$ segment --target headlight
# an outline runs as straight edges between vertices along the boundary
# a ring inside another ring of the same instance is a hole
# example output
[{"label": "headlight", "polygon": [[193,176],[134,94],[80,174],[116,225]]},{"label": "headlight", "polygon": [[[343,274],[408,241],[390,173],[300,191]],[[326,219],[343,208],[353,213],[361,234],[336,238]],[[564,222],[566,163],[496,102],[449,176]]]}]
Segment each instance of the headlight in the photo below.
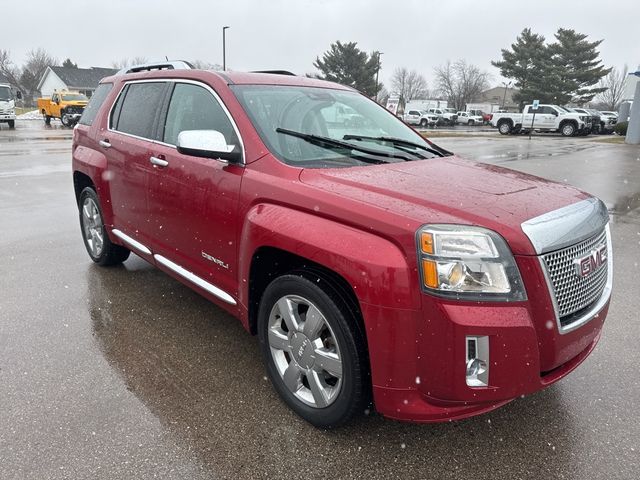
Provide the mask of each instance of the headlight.
[{"label": "headlight", "polygon": [[584,116],[580,116],[579,119],[584,122],[586,122],[588,117]]},{"label": "headlight", "polygon": [[427,225],[418,230],[417,236],[419,267],[421,274],[421,284],[424,291],[438,295],[466,300],[480,299],[502,301],[518,301],[527,300],[520,274],[513,256],[504,239],[495,232],[480,227],[457,225]]}]

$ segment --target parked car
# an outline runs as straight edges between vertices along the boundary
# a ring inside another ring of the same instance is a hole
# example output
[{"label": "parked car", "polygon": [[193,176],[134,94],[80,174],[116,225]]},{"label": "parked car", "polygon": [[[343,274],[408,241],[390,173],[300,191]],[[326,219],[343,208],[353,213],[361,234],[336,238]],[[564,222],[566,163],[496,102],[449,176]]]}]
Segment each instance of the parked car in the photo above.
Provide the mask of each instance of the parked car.
[{"label": "parked car", "polygon": [[16,116],[15,109],[15,101],[13,93],[9,84],[0,83],[0,123],[7,123],[10,129],[14,129],[15,125]]},{"label": "parked car", "polygon": [[568,110],[574,112],[587,116],[587,121],[591,126],[586,134],[590,133],[597,134],[604,130],[601,121],[600,113],[598,111],[586,108],[578,107],[568,108]]},{"label": "parked car", "polygon": [[471,126],[476,125],[482,125],[484,121],[482,116],[474,114],[470,112],[464,112],[460,111],[456,113],[457,117],[457,123]]},{"label": "parked car", "polygon": [[37,100],[37,104],[38,110],[42,113],[45,124],[49,125],[52,118],[58,118],[64,126],[71,126],[75,125],[81,116],[88,102],[88,98],[82,93],[68,91],[64,91],[56,91],[49,97],[42,97]]},{"label": "parked car", "polygon": [[436,114],[430,114],[426,111],[414,110],[408,110],[404,115],[403,119],[407,124],[412,125],[416,125],[425,128],[429,126],[434,126],[438,124],[439,118]]},{"label": "parked car", "polygon": [[525,133],[530,130],[534,130],[544,132],[559,132],[564,136],[570,136],[587,133],[591,130],[591,122],[588,115],[572,112],[565,108],[557,105],[543,105],[541,104],[535,112],[535,118],[534,115],[533,105],[526,105],[522,113],[518,114],[510,113],[494,113],[490,124],[498,129],[501,134],[518,133]]},{"label": "parked car", "polygon": [[[72,171],[82,236],[89,258],[102,267],[122,263],[133,252],[239,318],[246,331],[258,335],[267,373],[281,399],[303,418],[319,427],[335,427],[367,409],[371,398],[377,411],[390,418],[420,422],[450,421],[488,412],[516,398],[548,387],[580,365],[597,344],[607,313],[612,286],[612,260],[607,208],[600,200],[574,188],[492,165],[463,160],[421,136],[384,108],[352,88],[312,78],[260,73],[198,71],[179,62],[138,66],[101,81],[73,134]],[[334,127],[326,123],[323,110],[346,105],[368,120],[364,126]],[[263,405],[266,416],[273,408]]]},{"label": "parked car", "polygon": [[452,109],[438,108],[428,108],[428,113],[439,117],[438,125],[449,125],[454,126],[457,122],[457,116],[456,112]]}]

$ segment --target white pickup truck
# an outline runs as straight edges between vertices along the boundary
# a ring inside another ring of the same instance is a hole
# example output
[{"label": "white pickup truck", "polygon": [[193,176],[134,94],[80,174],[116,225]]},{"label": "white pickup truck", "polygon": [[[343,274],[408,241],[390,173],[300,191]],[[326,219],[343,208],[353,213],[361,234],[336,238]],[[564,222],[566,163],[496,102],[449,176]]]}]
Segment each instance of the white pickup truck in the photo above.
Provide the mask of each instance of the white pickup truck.
[{"label": "white pickup truck", "polygon": [[457,122],[460,124],[465,124],[469,126],[478,125],[483,125],[483,117],[472,112],[464,111],[458,111],[457,114]]},{"label": "white pickup truck", "polygon": [[14,128],[16,116],[15,111],[15,102],[11,87],[9,84],[0,84],[0,123],[8,123],[9,128]]},{"label": "white pickup truck", "polygon": [[505,135],[511,133],[525,133],[531,130],[546,132],[559,132],[564,136],[571,136],[581,134],[588,134],[591,129],[588,116],[570,111],[563,107],[556,105],[540,104],[534,114],[533,105],[526,105],[522,113],[518,114],[510,113],[494,113],[491,121],[491,125],[498,128],[499,132]]},{"label": "white pickup truck", "polygon": [[440,119],[439,124],[443,124],[454,125],[457,123],[457,114],[455,109],[449,108],[431,108],[427,110],[429,114],[437,115]]},{"label": "white pickup truck", "polygon": [[405,112],[403,119],[407,124],[412,125],[416,125],[424,128],[438,124],[439,118],[436,114],[430,114],[424,111],[413,109],[411,109]]}]

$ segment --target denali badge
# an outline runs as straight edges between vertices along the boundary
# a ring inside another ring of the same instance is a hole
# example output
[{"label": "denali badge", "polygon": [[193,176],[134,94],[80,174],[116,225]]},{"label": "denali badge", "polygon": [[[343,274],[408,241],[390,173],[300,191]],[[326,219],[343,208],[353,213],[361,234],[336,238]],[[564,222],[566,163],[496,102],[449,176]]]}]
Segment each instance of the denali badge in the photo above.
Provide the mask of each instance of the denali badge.
[{"label": "denali badge", "polygon": [[215,263],[221,267],[227,269],[229,268],[228,264],[219,259],[212,256],[203,251],[201,253],[202,257],[206,259]]},{"label": "denali badge", "polygon": [[605,243],[590,252],[589,254],[581,258],[577,258],[573,260],[576,273],[579,277],[584,278],[590,275],[607,262],[607,247]]}]

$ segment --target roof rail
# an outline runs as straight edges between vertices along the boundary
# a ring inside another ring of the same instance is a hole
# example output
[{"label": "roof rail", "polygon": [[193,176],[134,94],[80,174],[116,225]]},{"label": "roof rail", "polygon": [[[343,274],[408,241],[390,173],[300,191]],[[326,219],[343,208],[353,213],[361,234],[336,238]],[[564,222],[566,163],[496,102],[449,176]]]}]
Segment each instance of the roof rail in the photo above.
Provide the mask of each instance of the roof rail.
[{"label": "roof rail", "polygon": [[126,67],[120,70],[116,75],[122,75],[130,73],[134,73],[146,71],[157,70],[166,70],[179,69],[194,69],[193,65],[186,61],[174,61],[158,62],[142,64]]},{"label": "roof rail", "polygon": [[253,71],[249,73],[258,73],[271,74],[284,75],[291,76],[295,76],[297,75],[289,71],[283,70],[262,70],[260,71]]}]

